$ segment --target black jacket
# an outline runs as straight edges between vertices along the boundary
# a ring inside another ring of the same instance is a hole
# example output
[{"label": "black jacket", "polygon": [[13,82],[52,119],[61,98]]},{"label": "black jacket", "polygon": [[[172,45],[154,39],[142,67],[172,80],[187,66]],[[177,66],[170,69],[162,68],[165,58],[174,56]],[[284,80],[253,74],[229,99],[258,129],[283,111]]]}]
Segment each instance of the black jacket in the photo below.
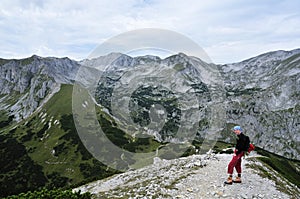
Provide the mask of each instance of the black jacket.
[{"label": "black jacket", "polygon": [[235,148],[237,149],[236,154],[238,154],[242,152],[243,151],[247,151],[249,146],[250,141],[248,136],[247,136],[242,133],[239,136],[238,134],[238,138],[237,141],[236,146]]}]

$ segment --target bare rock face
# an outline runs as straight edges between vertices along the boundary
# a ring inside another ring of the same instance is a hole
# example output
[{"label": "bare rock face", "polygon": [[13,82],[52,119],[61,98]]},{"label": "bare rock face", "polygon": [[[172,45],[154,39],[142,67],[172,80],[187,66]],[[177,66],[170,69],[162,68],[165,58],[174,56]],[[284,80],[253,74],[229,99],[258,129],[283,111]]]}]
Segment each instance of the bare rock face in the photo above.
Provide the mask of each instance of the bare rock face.
[{"label": "bare rock face", "polygon": [[300,106],[299,102],[300,96],[300,49],[292,51],[279,51],[267,53],[247,60],[239,63],[224,65],[219,67],[223,71],[227,94],[227,122],[243,126],[247,133],[257,145],[269,151],[291,158],[300,159],[300,134],[296,132],[300,132]]},{"label": "bare rock face", "polygon": [[2,60],[2,64],[0,68],[0,93],[2,97],[2,102],[1,106],[5,107],[6,111],[13,115],[15,120],[19,121],[31,115],[43,102],[50,95],[59,88],[59,84],[72,84],[79,66],[76,62],[66,58],[42,58],[34,55],[34,56],[25,59],[17,60]]}]

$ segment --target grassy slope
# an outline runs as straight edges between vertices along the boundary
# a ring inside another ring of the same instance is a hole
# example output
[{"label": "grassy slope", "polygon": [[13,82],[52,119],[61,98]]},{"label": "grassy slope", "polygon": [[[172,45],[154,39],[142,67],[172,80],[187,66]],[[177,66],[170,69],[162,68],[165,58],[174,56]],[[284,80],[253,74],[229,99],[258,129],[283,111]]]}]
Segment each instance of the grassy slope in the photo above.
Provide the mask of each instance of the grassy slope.
[{"label": "grassy slope", "polygon": [[300,188],[300,180],[299,182],[300,176],[300,162],[299,160],[295,160],[287,159],[283,157],[277,155],[263,150],[261,149],[255,149],[257,150],[259,154],[263,155],[263,157],[259,157],[258,159],[263,162],[267,164],[267,165],[275,170],[281,175]]},{"label": "grassy slope", "polygon": [[[68,85],[63,85],[60,92],[54,95],[44,107],[41,112],[34,116],[32,118],[25,126],[35,132],[37,136],[29,141],[25,142],[25,146],[30,149],[30,155],[33,160],[43,165],[44,171],[46,175],[56,172],[64,175],[61,176],[72,179],[72,183],[77,183],[81,181],[83,177],[80,171],[79,167],[81,160],[81,154],[76,152],[78,146],[73,144],[68,140],[62,139],[65,134],[72,133],[75,137],[77,132],[71,131],[74,129],[62,129],[62,118],[67,117],[72,122],[71,112],[72,92],[72,86]],[[58,147],[65,149],[59,152]],[[55,153],[53,153],[53,149],[57,149]]]},{"label": "grassy slope", "polygon": [[[62,85],[60,92],[56,93],[45,105],[40,112],[36,113],[29,118],[20,123],[14,128],[6,128],[6,131],[1,132],[1,142],[0,149],[1,157],[6,157],[0,170],[0,187],[2,191],[8,182],[13,181],[6,192],[1,192],[0,196],[19,193],[28,190],[33,190],[44,185],[49,188],[58,187],[66,187],[84,183],[92,180],[99,179],[112,175],[115,171],[109,169],[91,156],[86,150],[82,144],[75,130],[72,113],[72,85]],[[37,179],[33,177],[30,181],[30,176],[38,176],[40,184],[34,183]],[[17,148],[20,150],[13,150]],[[29,179],[24,181],[23,179]],[[34,169],[36,167],[39,169]]]}]

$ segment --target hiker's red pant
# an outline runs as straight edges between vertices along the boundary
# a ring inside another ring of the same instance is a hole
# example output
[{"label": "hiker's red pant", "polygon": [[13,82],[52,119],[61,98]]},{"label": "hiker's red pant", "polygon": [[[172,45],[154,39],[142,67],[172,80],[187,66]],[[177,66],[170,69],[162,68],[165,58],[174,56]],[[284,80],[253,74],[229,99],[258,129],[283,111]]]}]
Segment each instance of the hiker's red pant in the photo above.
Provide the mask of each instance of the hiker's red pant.
[{"label": "hiker's red pant", "polygon": [[241,165],[243,154],[244,156],[244,152],[240,152],[240,153],[236,155],[236,151],[235,150],[234,155],[232,159],[228,165],[228,174],[233,174],[234,167],[236,170],[238,174],[239,172],[239,175],[242,171]]}]

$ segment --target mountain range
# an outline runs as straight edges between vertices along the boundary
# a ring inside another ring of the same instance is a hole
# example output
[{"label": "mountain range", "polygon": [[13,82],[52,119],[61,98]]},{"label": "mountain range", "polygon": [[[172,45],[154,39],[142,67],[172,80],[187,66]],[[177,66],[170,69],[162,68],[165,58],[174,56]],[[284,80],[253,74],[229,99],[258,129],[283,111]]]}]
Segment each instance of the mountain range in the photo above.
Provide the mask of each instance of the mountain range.
[{"label": "mountain range", "polygon": [[[218,65],[204,62],[200,59],[180,53],[163,59],[153,56],[131,57],[125,54],[113,53],[92,59],[75,61],[68,58],[40,57],[35,55],[24,59],[0,59],[0,122],[1,158],[1,182],[2,196],[34,189],[42,186],[55,187],[72,186],[96,179],[101,179],[119,171],[110,168],[95,159],[80,138],[75,127],[77,121],[72,108],[72,100],[74,101],[74,86],[79,84],[88,91],[96,107],[96,118],[109,139],[115,144],[126,150],[133,152],[155,151],[166,143],[178,143],[192,138],[201,142],[207,136],[224,142],[233,143],[235,138],[229,130],[235,125],[241,125],[246,133],[257,147],[289,159],[300,160],[300,103],[300,48],[290,51],[278,51],[270,52],[236,63]],[[123,160],[118,160],[119,157],[110,156],[114,161],[126,163],[127,167],[141,167],[140,162],[133,157]],[[13,183],[19,186],[11,187],[7,185]],[[192,136],[187,132],[196,130]],[[129,121],[134,128],[128,128]],[[130,122],[125,115],[129,113]],[[162,154],[164,158],[171,154]],[[160,82],[159,87],[154,83]]]}]

